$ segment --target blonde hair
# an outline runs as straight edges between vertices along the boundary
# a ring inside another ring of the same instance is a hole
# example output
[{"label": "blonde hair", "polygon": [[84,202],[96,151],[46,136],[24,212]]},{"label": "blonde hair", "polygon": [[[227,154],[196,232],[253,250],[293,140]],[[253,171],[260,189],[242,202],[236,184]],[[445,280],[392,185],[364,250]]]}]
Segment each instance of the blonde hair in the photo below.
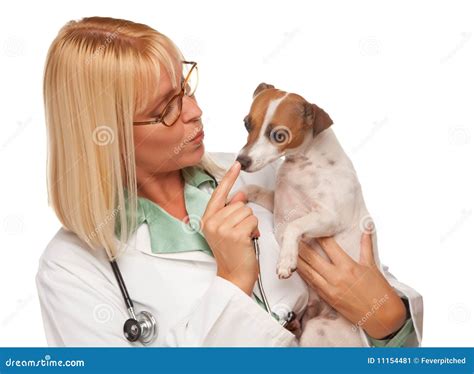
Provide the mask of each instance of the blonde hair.
[{"label": "blonde hair", "polygon": [[[44,101],[48,140],[48,200],[63,226],[74,233],[93,249],[104,248],[111,260],[119,254],[121,244],[128,242],[136,223],[137,187],[132,123],[134,114],[142,113],[148,104],[146,98],[156,98],[158,94],[156,84],[160,76],[160,64],[166,68],[175,89],[180,81],[181,71],[176,71],[176,66],[181,66],[182,54],[177,47],[169,38],[146,25],[113,18],[93,17],[69,22],[61,29],[49,49],[44,72]],[[220,180],[225,172],[206,152],[198,166],[206,170]],[[115,224],[120,226],[120,243],[115,236]],[[130,208],[131,214],[128,218],[126,206]]]}]

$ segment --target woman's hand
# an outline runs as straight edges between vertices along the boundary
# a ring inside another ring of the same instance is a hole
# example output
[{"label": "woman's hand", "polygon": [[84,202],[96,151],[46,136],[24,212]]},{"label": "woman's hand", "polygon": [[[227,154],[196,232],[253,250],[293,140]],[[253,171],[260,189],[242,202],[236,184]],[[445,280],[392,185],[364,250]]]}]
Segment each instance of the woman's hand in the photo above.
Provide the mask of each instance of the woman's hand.
[{"label": "woman's hand", "polygon": [[300,242],[300,249],[297,267],[297,271],[308,284],[317,291],[324,300],[355,325],[361,326],[370,337],[380,339],[398,330],[404,323],[406,319],[406,310],[405,306],[400,298],[378,269],[374,261],[371,234],[363,233],[361,241],[361,254],[359,262],[354,261],[337,243],[332,237],[318,239],[319,243],[332,262],[326,260],[304,242]]},{"label": "woman's hand", "polygon": [[226,206],[226,199],[240,172],[240,163],[235,162],[229,170],[213,193],[202,217],[202,231],[213,253],[217,263],[217,275],[232,282],[249,295],[252,291],[258,275],[258,266],[251,238],[258,233],[258,221],[251,208],[246,205],[247,199],[244,193],[237,193]]}]

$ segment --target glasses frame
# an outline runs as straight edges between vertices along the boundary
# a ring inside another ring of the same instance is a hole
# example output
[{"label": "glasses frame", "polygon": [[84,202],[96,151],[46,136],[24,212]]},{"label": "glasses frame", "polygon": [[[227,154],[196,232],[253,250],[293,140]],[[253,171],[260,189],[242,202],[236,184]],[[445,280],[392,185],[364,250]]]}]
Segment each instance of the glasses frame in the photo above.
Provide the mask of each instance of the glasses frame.
[{"label": "glasses frame", "polygon": [[[192,65],[186,77],[182,83],[180,92],[175,95],[168,101],[163,110],[158,116],[151,120],[147,121],[143,121],[133,122],[133,126],[155,125],[160,123],[167,127],[170,127],[174,125],[180,117],[182,109],[182,100],[185,93],[185,88],[190,77],[195,68],[197,73],[197,62],[191,61],[182,61],[183,64],[188,64]],[[178,106],[179,110],[178,115],[174,121],[170,124],[167,124],[163,119],[164,115],[169,108],[171,104],[178,97]],[[194,96],[194,91],[193,94],[188,96]]]}]

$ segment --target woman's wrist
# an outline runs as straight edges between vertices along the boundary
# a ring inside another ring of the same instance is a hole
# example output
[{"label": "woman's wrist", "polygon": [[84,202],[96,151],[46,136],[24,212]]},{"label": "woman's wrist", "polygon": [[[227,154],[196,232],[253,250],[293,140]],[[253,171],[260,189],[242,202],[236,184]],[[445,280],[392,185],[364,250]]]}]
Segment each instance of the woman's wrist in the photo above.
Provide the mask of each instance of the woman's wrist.
[{"label": "woman's wrist", "polygon": [[389,338],[401,329],[405,323],[409,314],[407,308],[401,298],[395,293],[384,306],[377,311],[371,323],[367,323],[363,328],[370,337],[381,340]]}]

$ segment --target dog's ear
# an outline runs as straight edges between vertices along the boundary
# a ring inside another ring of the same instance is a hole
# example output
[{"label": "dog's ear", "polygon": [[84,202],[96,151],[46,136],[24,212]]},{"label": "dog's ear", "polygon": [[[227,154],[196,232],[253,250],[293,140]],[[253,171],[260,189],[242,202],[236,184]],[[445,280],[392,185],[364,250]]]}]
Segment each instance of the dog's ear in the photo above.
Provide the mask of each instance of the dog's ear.
[{"label": "dog's ear", "polygon": [[306,101],[303,105],[303,116],[305,121],[308,125],[312,127],[313,131],[313,137],[314,137],[321,132],[329,127],[334,123],[330,117],[323,109],[319,108],[316,104],[312,104]]},{"label": "dog's ear", "polygon": [[253,94],[253,98],[254,98],[262,91],[266,89],[275,88],[273,85],[267,84],[262,82],[258,85]]}]

